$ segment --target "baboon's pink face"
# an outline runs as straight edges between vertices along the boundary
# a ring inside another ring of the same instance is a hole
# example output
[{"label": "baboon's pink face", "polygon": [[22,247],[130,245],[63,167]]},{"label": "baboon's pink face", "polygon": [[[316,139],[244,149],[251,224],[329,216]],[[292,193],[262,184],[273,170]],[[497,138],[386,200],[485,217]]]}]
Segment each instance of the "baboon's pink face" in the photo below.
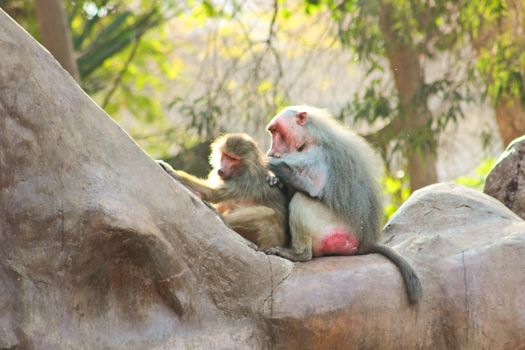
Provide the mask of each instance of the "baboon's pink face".
[{"label": "baboon's pink face", "polygon": [[240,175],[241,171],[241,159],[234,154],[223,151],[221,155],[221,165],[217,172],[220,178],[225,181],[233,177]]},{"label": "baboon's pink face", "polygon": [[295,112],[288,110],[284,110],[273,118],[268,125],[267,130],[272,134],[272,142],[271,147],[267,154],[268,156],[278,158],[285,154],[293,152],[300,152],[304,150],[312,143],[306,126],[308,119],[307,112]]}]

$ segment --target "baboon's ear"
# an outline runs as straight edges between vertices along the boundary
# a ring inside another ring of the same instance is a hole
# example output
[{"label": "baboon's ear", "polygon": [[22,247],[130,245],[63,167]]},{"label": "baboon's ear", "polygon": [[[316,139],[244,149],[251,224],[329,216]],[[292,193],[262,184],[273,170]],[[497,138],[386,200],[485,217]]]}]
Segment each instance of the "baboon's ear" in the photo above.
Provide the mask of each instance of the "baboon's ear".
[{"label": "baboon's ear", "polygon": [[307,123],[308,119],[308,117],[307,112],[303,111],[304,112],[298,112],[296,115],[296,123],[299,125],[303,126]]}]

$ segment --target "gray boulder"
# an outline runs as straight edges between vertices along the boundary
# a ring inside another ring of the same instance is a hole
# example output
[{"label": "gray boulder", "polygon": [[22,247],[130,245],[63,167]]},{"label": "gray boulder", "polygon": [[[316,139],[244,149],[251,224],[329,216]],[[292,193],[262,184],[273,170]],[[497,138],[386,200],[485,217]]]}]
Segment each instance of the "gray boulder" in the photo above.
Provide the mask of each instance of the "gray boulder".
[{"label": "gray boulder", "polygon": [[510,143],[506,150],[501,156],[496,165],[491,171],[487,177],[484,188],[485,193],[499,200],[520,217],[525,219],[525,135]]}]

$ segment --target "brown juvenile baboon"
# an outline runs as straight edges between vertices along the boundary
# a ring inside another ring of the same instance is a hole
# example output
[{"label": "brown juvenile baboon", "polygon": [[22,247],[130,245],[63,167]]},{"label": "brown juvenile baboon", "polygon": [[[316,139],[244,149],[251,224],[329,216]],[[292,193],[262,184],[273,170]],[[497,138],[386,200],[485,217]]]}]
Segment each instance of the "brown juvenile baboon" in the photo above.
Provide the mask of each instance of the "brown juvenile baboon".
[{"label": "brown juvenile baboon", "polygon": [[173,170],[167,163],[158,162],[171,176],[180,181],[204,200],[213,203],[227,224],[234,230],[263,249],[280,246],[284,246],[287,242],[287,231],[288,219],[287,202],[284,195],[278,188],[268,186],[267,181],[270,174],[266,166],[266,156],[259,149],[255,141],[246,134],[226,134],[213,142],[210,162],[213,168],[207,179],[200,179],[184,172]]},{"label": "brown juvenile baboon", "polygon": [[396,264],[404,278],[410,302],[415,304],[422,295],[421,283],[416,273],[406,260],[391,248],[377,243],[381,233],[382,202],[376,177],[380,172],[379,163],[374,151],[364,140],[349,130],[336,123],[326,111],[308,106],[296,106],[286,108],[272,119],[267,128],[272,135],[272,145],[269,153],[269,167],[283,182],[297,191],[289,204],[290,218],[291,248],[273,248],[267,251],[294,261],[305,261],[317,256],[338,254],[343,255],[374,253],[380,253]]}]

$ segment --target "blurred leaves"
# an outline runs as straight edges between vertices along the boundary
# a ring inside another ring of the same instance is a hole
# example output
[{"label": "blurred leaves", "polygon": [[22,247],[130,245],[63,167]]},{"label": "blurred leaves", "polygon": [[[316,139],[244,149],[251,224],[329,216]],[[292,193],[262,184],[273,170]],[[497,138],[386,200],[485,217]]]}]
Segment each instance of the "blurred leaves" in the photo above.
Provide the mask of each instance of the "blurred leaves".
[{"label": "blurred leaves", "polygon": [[90,1],[72,1],[69,8],[70,12],[70,21],[75,51],[79,54],[77,61],[82,81],[83,88],[90,93],[94,93],[104,88],[109,78],[115,76],[116,72],[108,70],[103,62],[115,56],[122,56],[130,45],[137,42],[147,32],[160,25],[164,21],[158,2],[148,2],[152,5],[146,10],[132,11],[125,1],[115,1],[103,0],[98,2]]},{"label": "blurred leaves", "polygon": [[209,139],[215,137],[219,133],[217,121],[218,121],[223,112],[220,105],[216,104],[214,100],[209,96],[201,96],[197,98],[189,101],[182,98],[175,98],[169,106],[176,109],[185,117],[190,120],[189,126],[196,129],[198,136],[204,139]]},{"label": "blurred leaves", "polygon": [[38,30],[37,23],[35,17],[35,5],[33,0],[30,1],[26,0],[0,0],[0,6],[7,14],[13,18],[23,27],[36,38],[40,37]]},{"label": "blurred leaves", "polygon": [[483,190],[485,180],[487,176],[490,172],[496,163],[496,158],[487,158],[480,163],[474,170],[474,174],[460,177],[455,180],[455,183],[475,189],[481,191]]},{"label": "blurred leaves", "polygon": [[521,38],[517,40],[511,40],[508,35],[503,35],[501,40],[488,47],[481,49],[479,59],[477,60],[476,67],[485,81],[486,85],[485,94],[490,96],[497,105],[501,100],[503,96],[512,97],[517,97],[525,105],[525,38]]},{"label": "blurred leaves", "polygon": [[[497,102],[506,96],[516,97],[525,104],[525,36],[517,35],[523,31],[523,7],[514,9],[512,0],[306,0],[302,2],[272,1],[263,2],[192,0],[177,2],[170,0],[65,0],[82,80],[82,87],[148,151],[155,156],[170,154],[225,131],[225,125],[236,130],[263,130],[266,122],[280,107],[295,101],[301,89],[319,91],[335,89],[338,85],[323,76],[326,68],[319,64],[313,52],[342,51],[341,46],[356,56],[347,63],[360,73],[352,76],[347,69],[341,79],[357,78],[362,80],[357,93],[348,93],[346,102],[333,102],[338,107],[344,105],[339,114],[340,119],[349,119],[368,132],[367,138],[378,147],[387,163],[402,162],[407,149],[423,150],[434,142],[442,132],[462,118],[464,105],[476,98],[472,90],[483,90],[482,96]],[[415,53],[422,67],[423,81],[409,103],[430,106],[428,110],[414,108],[422,117],[421,125],[408,125],[406,118],[407,106],[402,106],[386,53],[389,43],[380,25],[386,9],[393,22],[392,29],[399,42]],[[38,38],[31,0],[0,0],[0,5]],[[393,176],[386,190],[392,193],[395,181],[406,184],[407,174],[400,177]],[[323,77],[312,83],[311,69]],[[432,66],[436,62],[444,62],[443,66]]]},{"label": "blurred leaves", "polygon": [[[389,166],[397,151],[404,158],[407,152],[436,152],[435,141],[447,128],[456,124],[464,115],[463,108],[471,102],[482,102],[481,98],[488,98],[496,106],[505,98],[517,98],[525,109],[525,21],[525,3],[521,0],[424,0],[420,1],[406,0],[305,0],[305,12],[310,13],[324,9],[330,12],[333,20],[337,25],[339,40],[344,46],[355,53],[357,59],[366,69],[361,88],[342,109],[340,117],[346,116],[353,121],[369,126],[376,131],[367,135],[367,139],[375,144]],[[407,55],[412,51],[422,68],[418,73],[402,72],[406,75],[395,78],[397,67],[392,67],[392,54]],[[423,80],[407,104],[401,103],[400,87],[410,79],[409,74],[421,74]],[[410,113],[420,115],[421,123],[406,118]]]},{"label": "blurred leaves", "polygon": [[373,124],[379,120],[396,117],[397,110],[397,106],[395,103],[395,97],[391,87],[382,79],[377,78],[372,80],[364,87],[363,91],[359,92],[356,98],[348,104],[346,108],[343,109],[343,113],[353,116],[355,122],[365,121],[366,123]]},{"label": "blurred leaves", "polygon": [[387,222],[390,217],[396,212],[400,205],[406,201],[410,195],[410,190],[408,184],[408,179],[404,172],[400,171],[395,174],[389,172],[381,178],[381,183],[386,203],[384,207],[384,221]]}]

